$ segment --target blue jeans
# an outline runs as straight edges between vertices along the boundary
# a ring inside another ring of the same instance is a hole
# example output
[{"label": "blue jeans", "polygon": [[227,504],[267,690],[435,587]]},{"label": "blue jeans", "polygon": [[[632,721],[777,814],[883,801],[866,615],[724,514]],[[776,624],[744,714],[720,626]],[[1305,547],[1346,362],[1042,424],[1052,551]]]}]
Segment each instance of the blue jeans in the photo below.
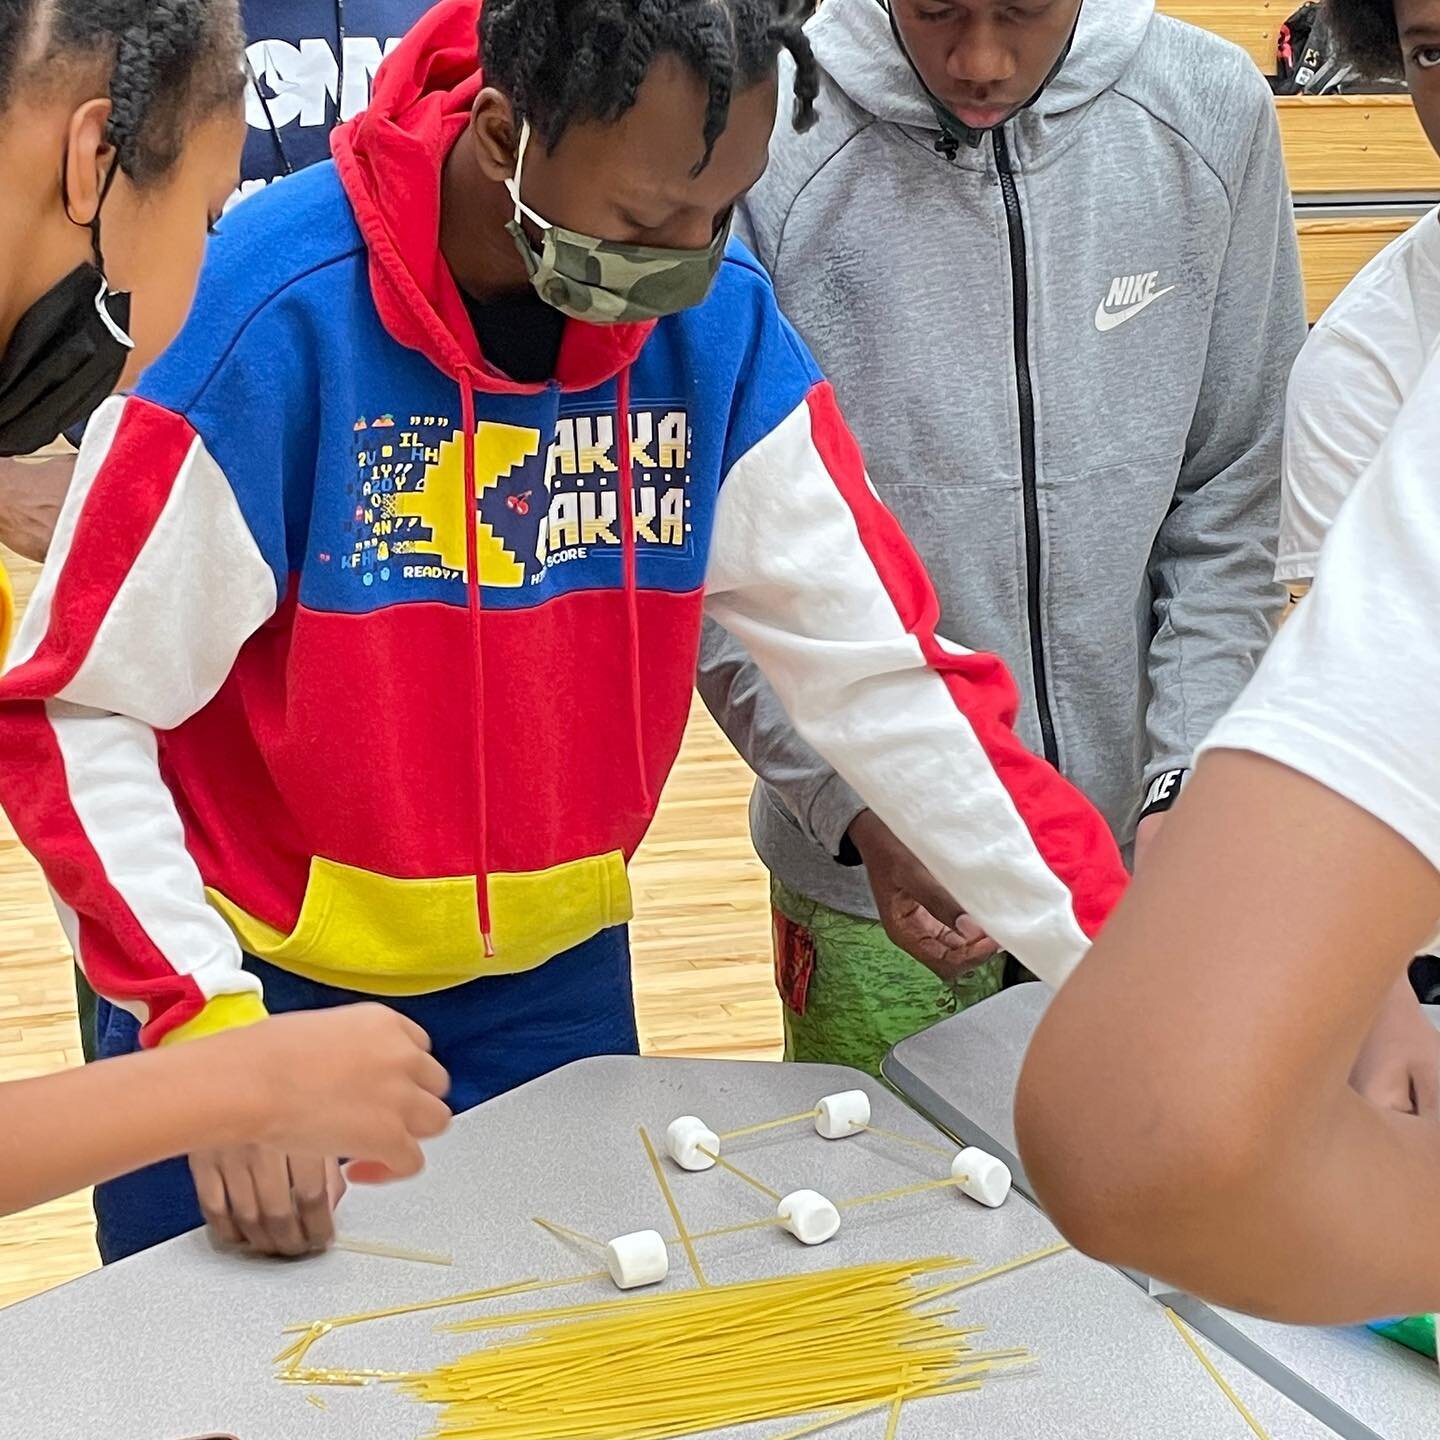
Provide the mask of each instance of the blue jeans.
[{"label": "blue jeans", "polygon": [[[423,1027],[431,1037],[435,1055],[450,1073],[452,1088],[447,1101],[457,1114],[575,1060],[597,1055],[638,1054],[627,930],[616,926],[527,973],[476,980],[445,991],[409,998],[376,997],[313,983],[250,957],[245,966],[263,982],[266,1004],[272,1013],[326,1008],[378,998]],[[202,1223],[187,1161],[180,1159],[149,1167],[97,1187],[95,1197],[100,1255],[107,1264],[184,1233]],[[139,1024],[130,1014],[101,999],[97,1017],[98,1054],[102,1059],[138,1050]]]}]

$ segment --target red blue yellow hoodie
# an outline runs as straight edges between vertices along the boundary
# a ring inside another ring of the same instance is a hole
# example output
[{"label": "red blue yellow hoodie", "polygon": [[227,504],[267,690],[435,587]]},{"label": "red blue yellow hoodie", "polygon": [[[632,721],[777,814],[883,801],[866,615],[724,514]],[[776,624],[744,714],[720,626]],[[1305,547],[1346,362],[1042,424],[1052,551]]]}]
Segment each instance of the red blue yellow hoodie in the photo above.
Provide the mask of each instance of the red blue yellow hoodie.
[{"label": "red blue yellow hoodie", "polygon": [[750,257],[733,247],[706,304],[651,326],[568,325],[551,384],[516,385],[485,360],[438,244],[441,168],[479,90],[475,0],[451,0],[430,13],[380,70],[370,111],[336,134],[335,157],[238,206],[214,241],[188,328],[131,399],[109,401],[91,425],[47,567],[0,689],[0,789],[18,831],[46,869],[81,964],[97,990],[141,1017],[147,1045],[259,1018],[264,1002],[241,949],[310,979],[384,996],[436,991],[483,975],[531,969],[632,914],[625,864],[644,834],[685,728],[702,618],[708,612],[749,647],[802,731],[1002,943],[1057,980],[1081,955],[1125,882],[1110,832],[1085,801],[1014,739],[1015,691],[1002,665],[935,636],[936,603],[924,571],[874,492],[832,397]]}]

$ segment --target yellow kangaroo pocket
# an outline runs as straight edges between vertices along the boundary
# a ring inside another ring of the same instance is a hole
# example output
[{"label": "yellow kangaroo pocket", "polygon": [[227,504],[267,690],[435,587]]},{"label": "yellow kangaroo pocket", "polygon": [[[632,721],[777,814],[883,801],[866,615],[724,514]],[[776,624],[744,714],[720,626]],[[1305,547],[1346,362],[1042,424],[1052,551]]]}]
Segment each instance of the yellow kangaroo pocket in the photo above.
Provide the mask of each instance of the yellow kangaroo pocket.
[{"label": "yellow kangaroo pocket", "polygon": [[295,929],[288,936],[248,914],[216,889],[208,890],[210,900],[231,925],[244,949],[280,968],[324,984],[378,994],[411,995],[443,989],[480,976],[516,973],[532,969],[609,927],[630,920],[633,907],[623,855],[617,851],[531,872],[491,874],[488,885],[495,955],[486,958],[479,929],[474,878],[399,879],[317,857],[311,861],[307,887]]}]

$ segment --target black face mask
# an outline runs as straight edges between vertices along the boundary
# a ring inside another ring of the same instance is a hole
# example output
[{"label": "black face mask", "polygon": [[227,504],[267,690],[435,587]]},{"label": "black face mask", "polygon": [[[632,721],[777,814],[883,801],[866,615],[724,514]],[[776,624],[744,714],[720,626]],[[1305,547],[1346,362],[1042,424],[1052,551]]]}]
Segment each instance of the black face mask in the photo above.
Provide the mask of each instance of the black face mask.
[{"label": "black face mask", "polygon": [[[67,428],[83,420],[114,391],[134,344],[129,335],[130,294],[111,292],[105,278],[97,212],[91,228],[94,263],[83,263],[47,291],[21,316],[0,358],[0,458],[28,454],[50,443]],[[102,203],[115,173],[112,169],[101,197]]]}]

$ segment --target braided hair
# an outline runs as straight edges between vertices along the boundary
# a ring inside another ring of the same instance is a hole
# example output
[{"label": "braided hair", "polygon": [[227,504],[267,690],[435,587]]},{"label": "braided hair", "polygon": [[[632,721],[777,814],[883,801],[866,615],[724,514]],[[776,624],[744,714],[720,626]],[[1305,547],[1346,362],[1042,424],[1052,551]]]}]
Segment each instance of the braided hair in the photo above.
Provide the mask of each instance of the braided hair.
[{"label": "braided hair", "polygon": [[639,89],[656,58],[665,52],[677,56],[708,86],[704,136],[705,151],[695,173],[707,165],[716,142],[726,127],[733,96],[770,75],[780,50],[788,51],[795,63],[793,124],[802,131],[814,123],[819,81],[816,60],[801,25],[810,6],[802,0],[485,0],[480,21],[480,56],[487,80],[508,94],[520,117],[528,120],[549,149],[555,146],[570,124],[587,120],[613,122],[634,106]]},{"label": "braided hair", "polygon": [[244,87],[244,40],[237,0],[0,0],[0,108],[7,104],[20,83],[55,83],[55,76],[96,70],[102,83],[106,74],[112,109],[106,137],[116,150],[118,165],[134,184],[140,187],[163,178],[177,162],[189,127],[222,105],[239,99]]},{"label": "braided hair", "polygon": [[1393,0],[1325,0],[1324,9],[1340,53],[1368,79],[1394,79],[1404,75],[1404,62]]}]

